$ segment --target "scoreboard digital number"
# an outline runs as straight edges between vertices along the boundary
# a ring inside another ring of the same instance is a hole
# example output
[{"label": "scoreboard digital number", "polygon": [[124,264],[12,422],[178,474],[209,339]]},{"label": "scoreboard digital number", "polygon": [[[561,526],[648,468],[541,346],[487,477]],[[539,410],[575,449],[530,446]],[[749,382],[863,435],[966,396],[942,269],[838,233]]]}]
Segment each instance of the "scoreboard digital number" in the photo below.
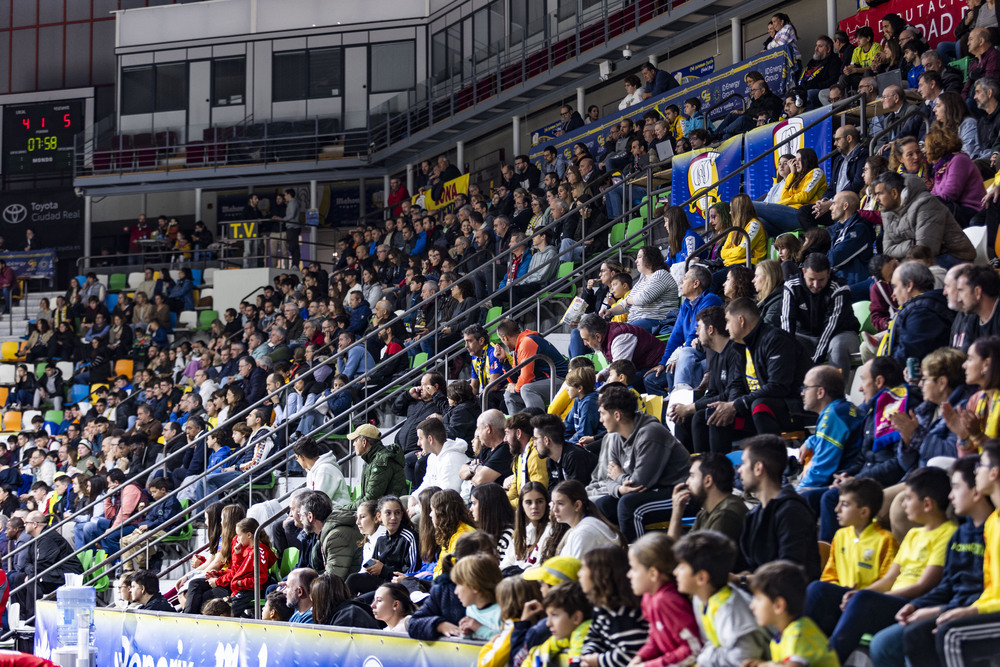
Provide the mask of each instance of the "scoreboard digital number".
[{"label": "scoreboard digital number", "polygon": [[66,101],[4,106],[3,114],[3,139],[4,173],[9,175],[73,170],[74,136],[83,129],[83,100]]}]

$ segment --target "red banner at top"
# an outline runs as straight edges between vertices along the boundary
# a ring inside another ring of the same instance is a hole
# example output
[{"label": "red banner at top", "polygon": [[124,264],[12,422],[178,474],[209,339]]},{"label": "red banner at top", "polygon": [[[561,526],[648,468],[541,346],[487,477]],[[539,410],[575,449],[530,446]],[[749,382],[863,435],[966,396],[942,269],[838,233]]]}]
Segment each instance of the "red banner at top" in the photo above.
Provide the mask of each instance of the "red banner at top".
[{"label": "red banner at top", "polygon": [[961,20],[968,7],[963,0],[890,0],[890,2],[862,10],[856,14],[839,22],[839,28],[845,31],[853,38],[856,28],[868,25],[874,30],[876,42],[881,41],[881,20],[886,14],[895,13],[901,16],[907,24],[917,27],[931,47],[936,47],[940,41],[954,41],[954,29]]}]

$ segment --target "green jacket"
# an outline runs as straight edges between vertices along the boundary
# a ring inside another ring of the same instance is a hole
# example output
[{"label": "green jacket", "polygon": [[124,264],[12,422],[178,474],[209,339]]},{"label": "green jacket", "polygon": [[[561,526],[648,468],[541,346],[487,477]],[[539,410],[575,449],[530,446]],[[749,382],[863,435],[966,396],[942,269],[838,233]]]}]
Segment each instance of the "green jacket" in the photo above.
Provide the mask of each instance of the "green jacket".
[{"label": "green jacket", "polygon": [[362,537],[355,524],[355,513],[342,508],[334,507],[332,514],[326,520],[321,531],[319,539],[313,548],[310,558],[310,566],[319,573],[325,572],[346,579],[348,575],[360,571],[362,555],[360,544]]},{"label": "green jacket", "polygon": [[380,443],[373,446],[361,457],[365,464],[362,471],[360,491],[359,497],[352,502],[349,507],[354,511],[363,502],[367,500],[373,500],[377,501],[384,496],[391,495],[402,496],[408,493],[408,487],[405,475],[405,460],[403,452],[398,445],[392,444],[387,446]]}]

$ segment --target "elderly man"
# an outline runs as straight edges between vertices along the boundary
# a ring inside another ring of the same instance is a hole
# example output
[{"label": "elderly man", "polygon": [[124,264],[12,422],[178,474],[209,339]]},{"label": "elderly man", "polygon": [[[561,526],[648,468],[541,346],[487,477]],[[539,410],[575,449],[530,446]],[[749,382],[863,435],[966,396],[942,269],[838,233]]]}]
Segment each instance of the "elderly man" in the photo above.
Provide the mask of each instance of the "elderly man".
[{"label": "elderly man", "polygon": [[266,394],[266,372],[258,367],[248,355],[240,358],[238,363],[239,371],[239,375],[242,380],[242,385],[246,399],[249,404],[253,404],[261,400]]},{"label": "elderly man", "polygon": [[[905,93],[900,85],[890,85],[883,90],[882,103],[884,114],[873,118],[870,125],[870,134],[874,137],[880,134],[885,128],[889,130],[885,133],[878,137],[876,141],[876,153],[885,155],[890,149],[891,142],[900,137],[912,136],[922,141],[925,133],[925,119],[919,106],[906,102]],[[888,129],[896,120],[904,117],[908,119],[892,129]]]},{"label": "elderly man", "polygon": [[934,289],[934,278],[930,270],[923,262],[907,261],[898,266],[892,276],[893,293],[899,308],[879,346],[878,354],[892,356],[904,368],[910,358],[920,360],[936,349],[948,346],[954,314],[948,308],[942,290]]},{"label": "elderly man", "polygon": [[477,459],[462,466],[459,472],[460,479],[470,481],[473,486],[494,482],[502,483],[512,470],[512,453],[505,440],[504,419],[499,410],[488,410],[480,415],[476,422],[476,434],[472,442],[473,451],[479,451]]},{"label": "elderly man", "polygon": [[216,382],[210,378],[207,370],[199,368],[195,373],[193,380],[198,392],[202,399],[202,404],[207,405],[215,391],[219,388]]},{"label": "elderly man", "polygon": [[983,27],[977,27],[970,32],[968,42],[968,51],[973,57],[968,67],[968,74],[962,90],[962,96],[971,102],[973,87],[981,78],[989,78],[995,80],[1000,79],[1000,54],[996,51],[994,41],[990,29]]},{"label": "elderly man", "polygon": [[964,80],[964,76],[962,72],[956,68],[945,64],[940,54],[935,49],[929,49],[921,55],[921,62],[926,72],[932,72],[937,73],[940,77],[942,84],[943,91],[961,93]]}]

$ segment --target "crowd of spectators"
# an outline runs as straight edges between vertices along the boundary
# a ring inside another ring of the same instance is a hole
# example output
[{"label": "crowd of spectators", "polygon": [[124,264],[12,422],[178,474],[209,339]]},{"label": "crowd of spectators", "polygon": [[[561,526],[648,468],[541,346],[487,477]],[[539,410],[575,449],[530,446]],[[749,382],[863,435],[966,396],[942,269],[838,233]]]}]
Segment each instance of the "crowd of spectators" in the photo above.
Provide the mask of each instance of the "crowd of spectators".
[{"label": "crowd of spectators", "polygon": [[[957,49],[974,57],[959,87],[914,27],[887,17],[878,43],[872,30],[858,29],[856,48],[841,34],[819,37],[784,105],[756,72],[747,75],[753,100],[746,112],[709,120],[696,97],[664,116],[621,121],[596,157],[578,143],[570,160],[550,150],[541,169],[518,154],[489,193],[473,185],[445,212],[424,211],[395,180],[389,219],[345,234],[328,269],[316,262],[283,276],[213,324],[207,339],[170,343],[169,313],[191,308],[190,275],[157,278],[150,269],[132,301],[123,293],[110,314],[95,274],[43,309],[23,350],[27,361],[75,361],[73,379],[50,364],[39,379],[20,367],[8,407],[62,403],[68,384],[100,384],[86,403],[68,403],[60,425],[39,420],[10,439],[0,470],[6,575],[25,608],[81,567],[72,552],[98,540],[109,555],[125,549],[117,604],[144,609],[247,617],[260,581],[264,619],[387,630],[422,640],[461,636],[486,642],[479,664],[521,667],[564,656],[591,667],[655,665],[843,664],[868,634],[875,665],[943,664],[943,640],[1000,624],[1000,313],[1000,275],[978,258],[966,229],[996,235],[998,132],[981,130],[1000,118],[995,22],[985,4],[961,25]],[[645,170],[662,140],[681,152],[855,93],[879,96],[880,109],[866,128],[838,115],[830,180],[819,163],[820,145],[779,156],[776,184],[762,202],[741,195],[709,207],[701,234],[683,209],[656,203],[657,230],[637,252],[606,259],[581,292],[587,311],[571,328],[568,353],[517,315],[486,323],[487,308],[532,299],[554,281],[559,262],[578,261],[606,248],[606,234],[591,235],[639,199],[605,175]],[[254,533],[273,508],[225,499],[225,486],[289,443],[295,456],[285,469],[306,482],[289,500],[288,517],[254,547]],[[143,547],[181,519],[184,501],[215,498],[204,513],[209,550],[165,593],[155,575],[164,554]],[[391,403],[398,429],[353,406],[423,360],[459,343],[447,376],[435,362]],[[667,73],[648,65],[626,81],[626,107],[672,88]],[[324,435],[344,433],[361,465],[360,485],[351,490]],[[422,167],[416,188],[431,195],[459,171],[444,158]],[[798,44],[793,24],[780,12],[771,18],[767,48]],[[299,557],[282,581],[267,573],[294,548]],[[896,69],[902,81],[875,92],[872,76]],[[112,373],[114,359],[139,359],[133,377]],[[567,105],[562,132],[584,126],[583,118]],[[57,528],[54,524],[94,501],[104,501]]]}]

